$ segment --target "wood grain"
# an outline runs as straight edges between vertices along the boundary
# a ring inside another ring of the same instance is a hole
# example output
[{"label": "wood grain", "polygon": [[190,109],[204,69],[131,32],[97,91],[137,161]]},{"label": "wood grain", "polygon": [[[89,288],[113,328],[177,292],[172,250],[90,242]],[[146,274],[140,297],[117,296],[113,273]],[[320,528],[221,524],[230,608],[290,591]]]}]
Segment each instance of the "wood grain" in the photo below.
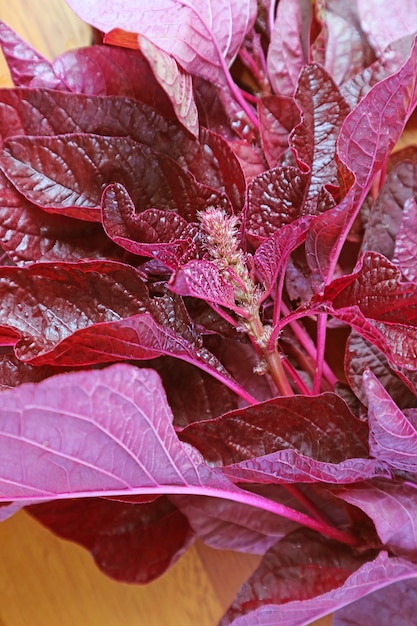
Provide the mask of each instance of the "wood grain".
[{"label": "wood grain", "polygon": [[[185,554],[175,566],[155,582],[143,587],[116,583],[101,574],[86,551],[76,545],[59,539],[22,511],[0,525],[0,626],[146,626],[215,626],[241,585],[256,567],[259,561],[258,557],[229,552],[218,552],[198,543]],[[91,36],[90,29],[76,18],[63,0],[0,0],[0,19],[8,24],[47,58],[52,59],[67,49],[89,44]],[[9,73],[0,52],[0,86],[11,85]],[[331,622],[326,619],[315,623],[321,626],[329,626]]]}]

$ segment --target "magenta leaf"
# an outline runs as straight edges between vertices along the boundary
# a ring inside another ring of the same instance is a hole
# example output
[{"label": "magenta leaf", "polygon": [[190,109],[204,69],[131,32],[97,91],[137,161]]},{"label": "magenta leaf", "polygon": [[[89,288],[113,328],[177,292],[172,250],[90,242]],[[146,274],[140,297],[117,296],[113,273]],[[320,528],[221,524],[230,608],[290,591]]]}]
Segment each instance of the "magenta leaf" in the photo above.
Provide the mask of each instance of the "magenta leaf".
[{"label": "magenta leaf", "polygon": [[416,525],[417,503],[417,491],[415,487],[386,480],[378,479],[371,482],[366,482],[356,485],[350,485],[348,489],[343,489],[335,495],[364,511],[373,520],[377,532],[384,545],[393,553],[415,562],[417,555],[417,530]]},{"label": "magenta leaf", "polygon": [[156,79],[169,98],[178,119],[189,132],[196,137],[198,137],[199,129],[197,107],[194,98],[192,76],[185,71],[177,62],[173,56],[154,44],[151,40],[146,37],[139,35],[138,38],[141,52],[148,62]]},{"label": "magenta leaf", "polygon": [[102,215],[103,225],[108,236],[118,245],[133,254],[154,257],[169,267],[176,268],[180,262],[184,262],[196,252],[196,247],[193,242],[198,233],[198,225],[189,223],[174,211],[165,211],[158,209],[148,209],[136,215],[134,204],[126,189],[119,183],[106,187],[102,199]]},{"label": "magenta leaf", "polygon": [[363,386],[368,402],[368,416],[370,432],[369,446],[372,456],[386,462],[393,468],[407,472],[417,472],[417,460],[416,449],[417,435],[415,410],[410,409],[410,414],[406,416],[397,406],[391,397],[378,380],[369,370],[363,374]]},{"label": "magenta leaf", "polygon": [[276,94],[293,97],[299,74],[303,67],[308,61],[308,31],[311,19],[311,4],[303,0],[297,3],[290,0],[281,0],[278,6],[276,17],[271,35],[271,43],[268,50],[267,63],[269,76],[272,88]]},{"label": "magenta leaf", "polygon": [[57,89],[67,88],[65,84],[55,73],[52,64],[3,22],[0,22],[0,43],[1,49],[5,57],[14,84],[19,87],[39,87]]},{"label": "magenta leaf", "polygon": [[335,280],[324,289],[323,298],[331,301],[335,309],[356,305],[367,317],[383,321],[415,325],[417,313],[417,293],[414,283],[401,282],[401,272],[384,256],[377,253],[368,252],[364,254],[360,268],[351,274]]},{"label": "magenta leaf", "polygon": [[[407,626],[413,621],[417,608],[417,582],[414,578],[397,582],[379,590],[374,592],[367,596],[344,608],[337,611],[333,618],[333,626],[361,626],[364,624],[386,624],[395,623],[399,626]],[[397,607],[401,607],[400,612]]]},{"label": "magenta leaf", "polygon": [[[412,585],[412,579],[417,578],[417,569],[414,564],[399,557],[391,557],[385,552],[381,552],[375,559],[358,565],[354,572],[347,575],[343,584],[317,596],[300,600],[291,600],[280,605],[267,603],[260,601],[258,608],[248,615],[237,617],[232,621],[226,615],[221,626],[231,625],[236,626],[268,626],[272,624],[279,624],[283,626],[294,626],[294,624],[305,624],[336,611],[343,607],[350,607],[349,605],[375,591],[382,589],[395,582],[410,579]],[[285,591],[285,577],[282,583],[282,590]],[[243,602],[246,595],[243,588],[242,597]],[[296,580],[301,580],[297,575]],[[246,607],[250,610],[253,606]],[[301,555],[302,551],[296,551]],[[334,570],[331,575],[335,575]]]},{"label": "magenta leaf", "polygon": [[404,205],[403,216],[397,236],[395,244],[393,262],[400,267],[403,274],[409,281],[417,281],[416,260],[417,262],[416,249],[417,240],[416,235],[417,211],[417,205],[414,198],[409,198]]},{"label": "magenta leaf", "polygon": [[370,250],[381,253],[391,260],[394,255],[396,238],[403,218],[404,207],[413,195],[417,194],[417,164],[411,160],[406,160],[406,154],[403,159],[394,165],[387,175],[383,185],[372,208],[363,238],[362,247],[364,251]]},{"label": "magenta leaf", "polygon": [[322,24],[322,30],[312,45],[311,52],[313,61],[319,63],[330,73],[337,84],[341,85],[370,65],[375,57],[375,53],[368,40],[359,18],[357,4],[348,4],[341,2],[335,2],[328,4],[321,2],[319,6],[319,17]]},{"label": "magenta leaf", "polygon": [[54,73],[64,81],[69,91],[89,95],[107,96],[111,95],[135,98],[158,110],[162,114],[169,119],[174,119],[174,111],[168,97],[161,88],[144,56],[140,52],[126,49],[101,45],[96,45],[67,51],[54,60],[53,65]]},{"label": "magenta leaf", "polygon": [[315,64],[304,67],[299,77],[295,94],[295,99],[301,113],[301,121],[293,130],[289,138],[290,146],[294,150],[299,165],[302,171],[308,174],[308,189],[304,203],[303,212],[313,214],[317,212],[317,201],[323,185],[338,186],[338,168],[335,160],[336,144],[343,123],[349,112],[349,107],[344,101],[335,83],[323,68]]},{"label": "magenta leaf", "polygon": [[[79,0],[69,0],[68,3],[81,18],[105,33],[109,33],[114,29],[122,29],[129,32],[143,35],[166,52],[172,55],[187,72],[201,76],[215,83],[224,84],[225,68],[234,58],[246,34],[254,22],[256,11],[256,3],[252,0],[245,0],[239,3],[234,0],[224,0],[206,3],[199,0],[184,4],[178,0],[158,0],[152,7],[146,2],[108,2],[91,2],[87,5]],[[119,43],[114,36],[106,39],[110,43]]]},{"label": "magenta leaf", "polygon": [[384,4],[382,7],[377,0],[359,0],[358,5],[358,13],[362,28],[367,35],[371,43],[375,48],[378,56],[393,42],[409,35],[415,35],[416,29],[417,10],[415,4],[410,0],[399,3],[397,7],[390,4]]},{"label": "magenta leaf", "polygon": [[234,288],[222,275],[221,271],[215,263],[203,260],[195,260],[188,263],[176,272],[173,278],[170,282],[170,289],[174,292],[184,296],[191,296],[205,300],[211,303],[225,307],[242,315],[246,315],[243,309],[235,301]]},{"label": "magenta leaf", "polygon": [[142,504],[131,504],[96,498],[92,499],[57,501],[34,505],[27,508],[30,514],[60,537],[79,543],[89,550],[97,565],[105,574],[118,581],[139,584],[150,582],[162,574],[178,559],[193,540],[193,533],[185,516],[163,496],[153,502]]},{"label": "magenta leaf", "polygon": [[[241,588],[235,600],[222,620],[219,626],[248,626],[254,624],[304,624],[310,615],[306,612],[303,620],[285,621],[279,617],[282,609],[284,618],[288,606],[296,601],[300,608],[309,601],[313,604],[314,599],[341,587],[349,577],[363,565],[369,555],[356,555],[347,547],[342,548],[333,541],[324,540],[313,533],[297,530],[278,542],[265,555],[258,569]],[[268,621],[261,616],[267,610],[269,614]],[[308,567],[309,573],[308,579],[302,575]]]},{"label": "magenta leaf", "polygon": [[283,226],[291,223],[301,215],[306,185],[306,176],[300,172],[298,168],[291,166],[278,166],[259,175],[251,181],[248,187],[248,200],[246,226],[248,233],[258,239],[265,239],[272,235]]},{"label": "magenta leaf", "polygon": [[41,260],[47,262],[61,261],[72,262],[88,258],[120,259],[122,252],[106,236],[101,225],[96,223],[74,220],[62,215],[55,215],[47,212],[29,202],[21,196],[1,172],[0,179],[1,200],[0,205],[0,241],[3,249],[15,264]]},{"label": "magenta leaf", "polygon": [[408,59],[399,71],[374,86],[358,105],[346,118],[342,126],[338,140],[337,153],[343,164],[352,171],[355,177],[355,181],[350,191],[330,218],[327,214],[317,216],[311,234],[307,239],[306,246],[309,253],[309,261],[313,270],[324,282],[328,282],[334,271],[345,238],[377,172],[384,164],[400,136],[407,120],[416,105],[416,76],[417,44],[415,44]]},{"label": "magenta leaf", "polygon": [[254,255],[254,263],[256,268],[259,272],[265,289],[264,298],[270,293],[276,283],[278,275],[286,269],[289,257],[294,250],[304,242],[310,223],[310,219],[308,215],[283,226],[267,239],[264,240],[257,249]]},{"label": "magenta leaf", "polygon": [[280,159],[288,149],[288,141],[289,135],[292,130],[300,120],[300,113],[292,97],[276,95],[261,98],[258,105],[261,135],[263,149],[269,165],[271,168],[275,167],[280,163]]},{"label": "magenta leaf", "polygon": [[[403,381],[400,376],[405,373],[402,369],[399,373],[393,370],[386,356],[379,349],[356,332],[352,331],[347,342],[344,363],[345,369],[345,373],[351,388],[363,405],[368,406],[368,399],[363,387],[363,374],[367,369],[371,370],[390,395],[391,399],[403,408],[414,405],[415,401],[415,390],[410,389],[410,385]],[[412,376],[412,370],[407,373]]]},{"label": "magenta leaf", "polygon": [[277,398],[249,407],[236,410],[215,419],[192,424],[181,432],[181,439],[198,448],[206,460],[212,464],[225,466],[268,455],[281,450],[294,450],[303,456],[329,463],[339,463],[348,458],[368,458],[367,427],[352,414],[343,400],[334,394],[330,393],[314,397],[297,396]]}]

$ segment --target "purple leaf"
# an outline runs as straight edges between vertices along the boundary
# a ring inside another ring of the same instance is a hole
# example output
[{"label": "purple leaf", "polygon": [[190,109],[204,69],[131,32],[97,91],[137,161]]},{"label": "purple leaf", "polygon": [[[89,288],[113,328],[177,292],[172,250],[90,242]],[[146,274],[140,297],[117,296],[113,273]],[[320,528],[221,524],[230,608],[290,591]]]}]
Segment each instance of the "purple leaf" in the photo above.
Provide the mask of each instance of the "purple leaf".
[{"label": "purple leaf", "polygon": [[242,170],[237,159],[223,138],[205,129],[200,130],[200,141],[195,140],[180,125],[165,118],[147,105],[138,101],[122,97],[87,96],[79,94],[70,94],[57,91],[13,90],[0,90],[0,135],[4,138],[20,135],[38,135],[41,128],[43,136],[62,135],[62,142],[66,133],[86,133],[90,135],[102,135],[101,140],[125,137],[166,155],[178,162],[181,167],[191,172],[199,182],[226,194],[235,210],[240,211],[243,205],[246,186]]},{"label": "purple leaf", "polygon": [[152,206],[159,208],[174,208],[169,201],[170,189],[159,168],[156,154],[153,150],[127,138],[103,137],[96,135],[74,134],[51,137],[40,137],[36,138],[22,137],[8,140],[0,162],[6,175],[27,200],[44,208],[59,210],[70,216],[93,221],[100,221],[100,204],[102,193],[108,184],[119,183],[127,188],[135,204],[143,210]]},{"label": "purple leaf", "polygon": [[352,414],[343,400],[334,394],[329,393],[315,397],[301,396],[276,398],[256,405],[233,411],[213,420],[209,420],[193,424],[184,429],[181,434],[181,439],[198,448],[209,463],[224,466],[268,455],[281,450],[296,450],[300,455],[328,463],[338,464],[349,458],[359,457],[368,458],[367,427]]},{"label": "purple leaf", "polygon": [[258,106],[261,136],[263,149],[269,165],[272,168],[278,166],[281,158],[288,149],[288,141],[289,135],[292,130],[300,120],[300,114],[293,97],[275,95],[273,96],[267,96],[259,100]]},{"label": "purple leaf", "polygon": [[0,22],[0,45],[10,71],[12,79],[15,85],[21,87],[37,87],[57,89],[66,88],[65,84],[55,73],[52,64],[25,41],[3,22]]},{"label": "purple leaf", "polygon": [[312,45],[311,53],[313,61],[320,63],[333,78],[338,85],[344,83],[367,67],[375,59],[375,53],[369,42],[358,17],[357,3],[348,3],[340,1],[325,4],[319,14],[320,19],[323,25],[321,32]]},{"label": "purple leaf", "polygon": [[295,91],[299,74],[304,64],[308,63],[308,31],[311,19],[311,5],[308,1],[294,2],[290,0],[281,0],[278,6],[275,22],[271,35],[271,42],[268,50],[267,61],[268,72],[272,88],[276,94],[286,96],[293,96]]},{"label": "purple leaf", "polygon": [[152,107],[169,119],[174,119],[174,113],[168,97],[161,88],[152,71],[148,62],[140,51],[136,51],[120,48],[101,45],[95,45],[74,50],[69,50],[53,61],[53,69],[55,74],[65,82],[67,89],[73,92],[89,95],[107,96],[112,95],[123,97],[136,98]]},{"label": "purple leaf", "polygon": [[417,492],[416,487],[379,479],[371,482],[367,482],[357,485],[351,485],[347,488],[335,493],[340,498],[364,511],[373,521],[377,532],[382,542],[390,551],[399,556],[403,556],[415,562],[417,555],[417,529],[416,525],[417,509]]},{"label": "purple leaf", "polygon": [[97,565],[105,574],[118,581],[139,584],[150,582],[165,572],[182,554],[193,540],[193,533],[185,516],[179,511],[163,496],[153,502],[142,504],[131,504],[96,498],[90,499],[59,501],[34,505],[27,508],[30,514],[60,537],[79,543],[88,549]]},{"label": "purple leaf", "polygon": [[369,445],[372,456],[387,463],[392,467],[407,472],[417,472],[417,456],[416,447],[417,443],[416,416],[415,410],[411,409],[410,415],[405,415],[397,406],[391,397],[378,380],[375,375],[368,371],[363,374],[363,386],[368,402],[368,418],[370,433]]},{"label": "purple leaf", "polygon": [[[258,569],[241,588],[237,597],[218,626],[240,626],[276,624],[305,624],[310,616],[306,611],[303,618],[284,621],[286,608],[296,602],[302,610],[303,604],[313,604],[315,599],[341,587],[349,577],[362,566],[368,555],[356,556],[350,549],[333,541],[326,540],[309,531],[297,530],[278,542],[265,555]],[[267,610],[269,614],[269,619],[264,620],[262,615]],[[279,617],[282,609],[284,619]],[[308,578],[305,574],[308,569]]]},{"label": "purple leaf", "polygon": [[[394,583],[367,596],[344,608],[337,611],[333,617],[333,626],[354,626],[391,624],[395,623],[398,626],[409,626],[413,621],[415,617],[417,609],[417,580],[411,579]],[[397,607],[401,607],[400,612]]]},{"label": "purple leaf", "polygon": [[[238,3],[234,0],[223,0],[215,3],[198,0],[185,4],[176,0],[158,0],[151,7],[146,1],[136,2],[91,2],[87,5],[79,0],[69,0],[69,4],[79,17],[107,34],[114,29],[120,29],[145,36],[154,44],[173,56],[186,71],[220,84],[224,83],[225,67],[233,60],[256,16],[256,3],[252,0],[247,0]],[[111,37],[106,40],[112,43],[118,43],[118,39]]]},{"label": "purple leaf", "polygon": [[317,212],[317,201],[323,185],[338,186],[338,169],[335,159],[336,141],[339,137],[342,125],[349,112],[349,107],[344,101],[335,83],[323,68],[315,64],[304,67],[299,77],[295,95],[295,99],[301,113],[301,121],[293,130],[289,138],[290,146],[294,150],[300,169],[308,174],[309,185],[302,212],[313,214]]},{"label": "purple leaf", "polygon": [[411,281],[417,281],[417,275],[416,264],[417,260],[416,249],[417,239],[416,235],[417,213],[417,204],[414,198],[409,198],[404,205],[403,215],[399,230],[396,237],[393,262],[399,266],[404,276]]},{"label": "purple leaf", "polygon": [[331,216],[327,214],[316,217],[311,234],[307,239],[306,247],[309,252],[309,261],[318,278],[327,283],[333,272],[343,242],[377,172],[384,164],[399,138],[407,120],[416,105],[416,82],[417,42],[413,47],[410,57],[399,71],[374,86],[358,105],[346,118],[342,126],[338,140],[338,157],[353,173],[355,177],[354,184],[347,195]]},{"label": "purple leaf", "polygon": [[165,353],[198,365],[250,401],[254,399],[236,384],[218,360],[203,346],[201,337],[194,327],[182,302],[169,296],[150,299],[146,286],[137,270],[119,263],[94,261],[75,264],[41,264],[18,268],[2,268],[2,307],[0,311],[0,326],[7,331],[21,335],[14,349],[19,359],[38,365],[76,366],[124,360],[153,359]]},{"label": "purple leaf", "polygon": [[[417,569],[415,565],[398,557],[389,557],[386,552],[382,552],[373,560],[362,564],[358,563],[359,567],[345,579],[344,584],[320,595],[306,600],[294,600],[278,605],[265,604],[261,606],[247,616],[238,617],[232,622],[226,618],[220,626],[227,626],[231,624],[235,626],[271,626],[271,624],[280,624],[280,626],[294,626],[294,624],[306,624],[314,620],[329,614],[356,601],[373,592],[384,588],[397,581],[417,578]],[[297,550],[298,554],[302,555],[302,550]],[[298,575],[296,581],[302,580]],[[285,582],[285,577],[283,583],[283,591]],[[249,610],[253,607],[249,606]]]},{"label": "purple leaf", "polygon": [[141,52],[148,62],[156,79],[169,98],[178,119],[189,132],[197,138],[199,133],[198,114],[193,91],[192,76],[186,72],[177,62],[174,57],[157,46],[149,39],[140,35],[138,37]]},{"label": "purple leaf", "polygon": [[358,13],[362,28],[367,34],[371,43],[375,48],[378,56],[393,42],[409,35],[414,35],[416,32],[417,8],[415,4],[412,0],[406,0],[396,5],[390,3],[381,5],[377,0],[359,0],[357,4],[358,8]]},{"label": "purple leaf", "polygon": [[306,216],[293,221],[291,224],[284,225],[271,236],[263,241],[257,249],[254,255],[254,261],[255,267],[259,272],[265,289],[264,298],[270,293],[276,283],[279,273],[285,270],[289,257],[294,250],[304,242],[310,223],[310,218]]},{"label": "purple leaf", "polygon": [[158,209],[149,209],[137,214],[133,202],[125,188],[118,183],[107,187],[104,192],[102,199],[102,215],[103,225],[107,234],[113,241],[126,250],[136,255],[155,257],[170,268],[176,268],[181,262],[185,262],[197,251],[192,239],[197,238],[198,226],[189,223],[174,211],[165,211]]},{"label": "purple leaf", "polygon": [[50,214],[33,205],[20,195],[1,172],[0,179],[1,198],[0,203],[0,241],[3,248],[13,262],[17,264],[39,260],[47,262],[61,261],[72,262],[88,258],[120,259],[122,253],[106,236],[101,225],[91,222],[80,221],[71,219],[65,216]]},{"label": "purple leaf", "polygon": [[296,168],[291,166],[278,167],[260,174],[248,185],[248,200],[246,226],[248,233],[258,239],[265,239],[272,235],[283,226],[291,223],[301,215],[307,177]]},{"label": "purple leaf", "polygon": [[363,405],[368,406],[368,400],[363,388],[363,374],[367,369],[371,370],[385,388],[393,400],[403,408],[415,405],[415,395],[406,383],[402,381],[395,371],[390,366],[388,359],[378,348],[367,341],[356,332],[352,331],[347,342],[345,356],[345,373],[351,388]]},{"label": "purple leaf", "polygon": [[364,235],[362,246],[363,251],[371,250],[375,252],[379,252],[391,260],[394,254],[396,237],[402,221],[404,207],[411,197],[417,194],[417,163],[410,160],[402,160],[389,171],[371,211]]},{"label": "purple leaf", "polygon": [[242,315],[245,313],[235,301],[234,288],[226,281],[217,265],[213,262],[202,260],[195,260],[188,263],[176,272],[170,282],[170,289],[174,292],[184,296],[191,296],[205,300],[211,303],[225,307]]}]

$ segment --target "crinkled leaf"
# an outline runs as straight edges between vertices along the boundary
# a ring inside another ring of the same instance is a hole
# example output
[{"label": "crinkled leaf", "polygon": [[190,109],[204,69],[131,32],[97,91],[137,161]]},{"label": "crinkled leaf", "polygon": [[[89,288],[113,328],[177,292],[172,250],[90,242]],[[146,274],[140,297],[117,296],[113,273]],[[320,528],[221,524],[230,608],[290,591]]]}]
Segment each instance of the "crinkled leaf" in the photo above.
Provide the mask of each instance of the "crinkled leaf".
[{"label": "crinkled leaf", "polygon": [[248,198],[246,228],[249,234],[259,239],[265,239],[272,235],[283,226],[291,223],[301,215],[306,184],[306,176],[295,167],[289,166],[278,166],[257,176],[248,186]]},{"label": "crinkled leaf", "polygon": [[[75,366],[123,360],[150,359],[166,353],[196,364],[236,390],[240,389],[219,362],[202,344],[202,339],[194,327],[183,304],[171,296],[151,299],[139,272],[132,267],[110,262],[91,261],[77,264],[41,264],[20,268],[2,268],[0,326],[21,336],[14,349],[19,359],[39,365]],[[244,397],[251,397],[242,390]]]},{"label": "crinkled leaf", "polygon": [[235,300],[235,295],[233,286],[228,282],[217,265],[213,262],[202,260],[192,260],[176,272],[170,282],[170,289],[176,293],[185,296],[191,296],[205,300],[214,304],[222,306],[241,314],[245,315],[244,311]]},{"label": "crinkled leaf", "polygon": [[0,22],[0,45],[8,66],[13,82],[17,86],[42,87],[56,89],[60,89],[65,88],[65,84],[55,73],[51,63],[3,22]]},{"label": "crinkled leaf", "polygon": [[117,581],[140,584],[150,582],[165,572],[181,555],[193,539],[193,533],[185,516],[163,496],[153,502],[142,504],[131,504],[96,498],[92,499],[71,500],[33,505],[27,509],[30,514],[60,537],[79,543],[88,549],[98,567],[106,574]]},{"label": "crinkled leaf", "polygon": [[[253,554],[263,554],[280,539],[296,528],[294,522],[277,516],[265,511],[257,510],[235,502],[210,498],[183,496],[170,496],[170,498],[186,516],[197,536],[206,544],[216,549],[231,550]],[[274,493],[274,501],[299,510],[299,505],[293,497],[285,490],[281,489],[278,496],[276,489]]]},{"label": "crinkled leaf", "polygon": [[322,30],[312,45],[311,52],[314,61],[320,63],[339,85],[345,82],[368,66],[375,59],[375,54],[358,19],[357,3],[348,3],[341,1],[327,2],[323,1],[318,3],[319,11],[319,17],[322,23]]},{"label": "crinkled leaf", "polygon": [[305,216],[283,226],[267,239],[264,240],[257,249],[254,255],[254,264],[259,273],[265,289],[264,298],[268,295],[275,285],[279,273],[285,270],[290,254],[299,246],[304,242],[310,222],[309,216]]},{"label": "crinkled leaf", "polygon": [[[265,555],[259,567],[241,588],[235,600],[222,620],[219,626],[240,626],[276,624],[304,624],[308,621],[297,619],[285,621],[279,618],[281,606],[284,612],[290,603],[296,602],[300,605],[309,600],[313,603],[314,599],[341,587],[349,577],[362,566],[368,555],[355,555],[350,548],[325,539],[306,530],[297,530],[278,542]],[[269,619],[262,619],[262,613],[268,609]],[[308,577],[305,575],[308,568]],[[306,613],[305,618],[310,616]]]},{"label": "crinkled leaf", "polygon": [[90,95],[108,96],[113,95],[123,97],[136,98],[157,110],[169,119],[174,119],[174,112],[170,101],[153,74],[148,62],[140,51],[102,45],[96,45],[72,50],[68,50],[53,61],[53,69],[55,74],[64,81],[68,91]]},{"label": "crinkled leaf", "polygon": [[337,153],[342,162],[353,172],[355,179],[354,184],[347,195],[331,216],[325,214],[316,218],[306,243],[310,265],[316,276],[317,281],[322,280],[327,283],[329,271],[334,268],[334,256],[337,252],[339,243],[360,207],[376,173],[382,167],[399,138],[407,120],[416,105],[416,84],[417,43],[415,43],[409,58],[399,71],[374,86],[357,106],[346,118],[342,126],[338,140]]},{"label": "crinkled leaf", "polygon": [[393,262],[400,267],[403,274],[409,281],[417,281],[417,256],[416,252],[417,244],[417,204],[414,198],[409,198],[405,203],[400,227],[396,237]]},{"label": "crinkled leaf", "polygon": [[[278,605],[264,604],[248,615],[236,618],[232,623],[226,618],[220,626],[227,626],[231,624],[235,626],[271,626],[271,624],[279,624],[283,626],[294,626],[294,624],[305,624],[331,613],[340,608],[345,607],[349,610],[349,605],[375,591],[386,587],[391,583],[402,580],[413,579],[417,577],[417,569],[415,565],[399,557],[391,557],[385,552],[381,552],[375,559],[363,564],[358,563],[358,568],[346,578],[342,585],[315,597],[304,600],[297,599]],[[303,550],[296,550],[301,557]],[[284,591],[285,577],[281,585]],[[296,581],[300,581],[301,577],[297,576]],[[339,546],[336,547],[336,559]],[[248,605],[249,610],[253,607]],[[258,593],[262,593],[260,588]],[[322,582],[326,583],[327,579]]]},{"label": "crinkled leaf", "polygon": [[362,242],[362,251],[370,250],[384,254],[387,258],[392,259],[395,249],[395,242],[403,217],[404,207],[411,197],[417,194],[417,163],[410,160],[402,160],[389,171],[371,211]]},{"label": "crinkled leaf", "polygon": [[368,403],[368,420],[370,432],[369,446],[372,456],[387,463],[392,467],[407,472],[417,472],[417,454],[416,449],[417,441],[416,418],[416,411],[412,409],[410,415],[405,415],[398,407],[388,392],[374,374],[368,371],[363,374],[363,387]]},{"label": "crinkled leaf", "polygon": [[258,107],[261,136],[263,149],[269,165],[271,168],[276,167],[279,163],[281,158],[288,149],[288,141],[289,135],[293,128],[299,123],[300,115],[298,108],[294,102],[294,98],[286,96],[275,95],[263,97],[259,100]]},{"label": "crinkled leaf", "polygon": [[391,43],[408,35],[414,35],[416,32],[417,8],[413,0],[404,0],[399,3],[381,3],[376,0],[358,0],[357,4],[359,17],[363,31],[367,34],[371,43],[375,48],[379,56]]},{"label": "crinkled leaf", "polygon": [[305,1],[281,0],[277,8],[276,17],[271,35],[271,40],[267,56],[267,65],[270,82],[275,94],[293,97],[299,74],[308,58],[309,35],[308,31],[311,20],[311,4]]},{"label": "crinkled leaf", "polygon": [[[413,622],[417,609],[417,581],[413,579],[397,582],[375,592],[336,612],[333,618],[332,626],[362,626],[366,624],[369,626],[378,626],[384,624],[396,624],[396,626],[408,626]],[[399,611],[397,607],[401,607]]]},{"label": "crinkled leaf", "polygon": [[16,135],[38,135],[41,128],[43,137],[77,132],[116,138],[126,137],[166,155],[178,162],[180,166],[190,171],[200,183],[216,189],[226,194],[235,210],[240,211],[243,205],[246,186],[242,170],[237,159],[225,140],[205,129],[200,130],[200,141],[195,140],[181,125],[166,118],[146,104],[132,99],[121,97],[88,96],[80,94],[70,94],[57,91],[19,89],[13,90],[5,89],[0,91],[0,135],[4,138]]},{"label": "crinkled leaf", "polygon": [[368,405],[367,397],[363,389],[363,375],[366,369],[370,369],[386,389],[393,400],[402,407],[413,406],[416,401],[416,396],[409,387],[397,374],[392,368],[387,358],[383,352],[356,332],[352,331],[347,342],[344,362],[345,372],[347,378],[350,386],[359,400],[366,406]]},{"label": "crinkled leaf", "polygon": [[335,309],[351,306],[356,306],[363,312],[366,317],[384,322],[393,322],[399,324],[409,324],[415,326],[417,321],[417,292],[416,285],[412,283],[401,282],[401,273],[398,268],[382,255],[378,253],[368,252],[364,254],[360,268],[353,273],[335,280],[324,289],[323,298],[331,301]]},{"label": "crinkled leaf", "polygon": [[176,268],[180,262],[186,262],[187,258],[193,256],[196,250],[193,240],[198,234],[198,226],[189,223],[174,211],[165,211],[158,209],[149,209],[136,214],[134,204],[126,189],[120,183],[106,187],[102,199],[102,213],[103,225],[108,236],[121,247],[136,255],[150,256],[159,260],[169,267]]},{"label": "crinkled leaf", "polygon": [[29,202],[21,195],[17,191],[5,177],[0,172],[0,188],[1,192],[0,207],[0,241],[3,249],[14,263],[18,264],[39,260],[47,262],[61,261],[72,262],[89,258],[121,259],[121,251],[107,238],[100,224],[70,219],[66,216],[47,213]]},{"label": "crinkled leaf", "polygon": [[416,525],[417,511],[417,489],[411,486],[382,479],[356,485],[352,485],[336,493],[337,496],[364,511],[372,520],[379,536],[384,545],[393,553],[407,558],[414,562],[417,557],[417,529]]},{"label": "crinkled leaf", "polygon": [[303,213],[317,213],[317,201],[323,185],[338,186],[338,168],[335,160],[336,144],[343,123],[349,111],[349,107],[344,101],[336,85],[329,74],[317,64],[312,64],[304,67],[300,74],[295,95],[295,99],[301,113],[301,121],[293,130],[289,139],[290,145],[295,152],[300,167],[308,176],[308,187],[303,208]]},{"label": "crinkled leaf", "polygon": [[347,458],[359,457],[368,458],[367,427],[352,414],[343,400],[334,394],[328,393],[315,397],[301,396],[277,398],[249,407],[233,411],[216,419],[193,424],[184,429],[181,434],[181,439],[196,447],[211,464],[228,465],[270,454],[280,450],[294,450],[304,456],[328,463],[341,463]]},{"label": "crinkled leaf", "polygon": [[220,84],[225,83],[225,66],[233,60],[247,32],[253,24],[256,14],[256,1],[246,0],[242,3],[235,0],[222,0],[218,2],[195,0],[185,4],[177,0],[158,0],[151,6],[144,0],[137,2],[91,2],[87,4],[78,0],[68,0],[69,4],[82,20],[111,35],[106,38],[107,43],[135,46],[134,38],[123,37],[123,33],[110,33],[114,29],[121,29],[128,32],[143,35],[159,47],[173,56],[186,71]]},{"label": "crinkled leaf", "polygon": [[70,216],[92,221],[100,219],[100,203],[102,194],[107,185],[118,182],[127,188],[137,208],[143,210],[150,207],[165,208],[175,208],[169,185],[164,178],[162,170],[158,165],[158,157],[152,149],[126,138],[110,137],[82,134],[73,134],[50,137],[21,137],[7,140],[5,151],[0,159],[0,163],[6,175],[17,189],[31,202],[47,209],[61,210]]}]

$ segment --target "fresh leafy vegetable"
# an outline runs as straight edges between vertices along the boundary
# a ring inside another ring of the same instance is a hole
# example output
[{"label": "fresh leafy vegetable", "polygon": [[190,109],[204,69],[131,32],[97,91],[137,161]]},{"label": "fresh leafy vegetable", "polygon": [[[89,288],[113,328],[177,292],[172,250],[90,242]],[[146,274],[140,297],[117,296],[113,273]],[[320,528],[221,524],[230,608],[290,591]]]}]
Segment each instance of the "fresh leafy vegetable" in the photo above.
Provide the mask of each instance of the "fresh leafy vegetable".
[{"label": "fresh leafy vegetable", "polygon": [[396,148],[412,127],[417,98],[417,43],[414,39],[414,3],[390,2],[389,7],[365,0],[350,4],[335,0],[221,1],[89,2],[67,0],[72,9],[102,33],[103,43],[68,52],[49,62],[1,23],[0,41],[16,87],[0,90],[0,496],[3,520],[22,507],[57,534],[86,546],[104,572],[121,581],[144,583],[162,574],[197,537],[213,546],[263,555],[259,568],[244,585],[220,625],[305,624],[332,612],[335,625],[411,623],[417,609],[417,259],[416,254],[417,148]]}]

